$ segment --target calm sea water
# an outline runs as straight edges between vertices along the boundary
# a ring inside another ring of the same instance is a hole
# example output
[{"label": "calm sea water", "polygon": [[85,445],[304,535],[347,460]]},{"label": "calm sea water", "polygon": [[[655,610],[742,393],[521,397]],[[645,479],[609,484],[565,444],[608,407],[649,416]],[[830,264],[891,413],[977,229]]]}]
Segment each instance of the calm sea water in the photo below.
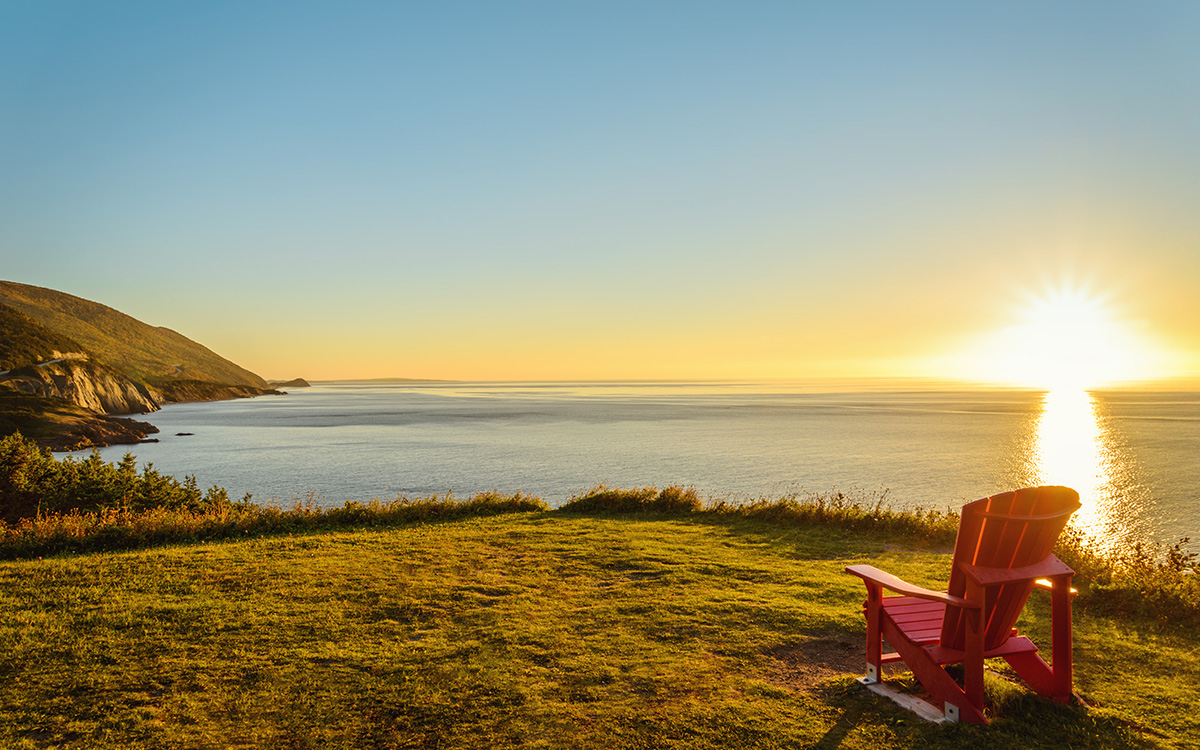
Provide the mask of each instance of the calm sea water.
[{"label": "calm sea water", "polygon": [[[836,490],[882,496],[893,505],[945,508],[1007,489],[1045,483],[1067,484],[1080,490],[1086,505],[1077,519],[1096,536],[1115,544],[1141,539],[1168,542],[1200,533],[1200,394],[1189,392],[1039,392],[1004,390],[964,391],[904,388],[847,389],[836,385],[748,383],[437,383],[369,384],[343,383],[294,390],[285,396],[170,406],[146,418],[161,430],[160,443],[135,446],[138,460],[179,477],[194,475],[202,487],[219,484],[237,498],[249,491],[259,501],[287,504],[312,497],[324,505],[451,492],[459,498],[490,489],[531,492],[554,506],[601,483],[619,487],[685,485],[707,496],[737,500]],[[117,460],[128,447],[102,450],[105,459]]]}]

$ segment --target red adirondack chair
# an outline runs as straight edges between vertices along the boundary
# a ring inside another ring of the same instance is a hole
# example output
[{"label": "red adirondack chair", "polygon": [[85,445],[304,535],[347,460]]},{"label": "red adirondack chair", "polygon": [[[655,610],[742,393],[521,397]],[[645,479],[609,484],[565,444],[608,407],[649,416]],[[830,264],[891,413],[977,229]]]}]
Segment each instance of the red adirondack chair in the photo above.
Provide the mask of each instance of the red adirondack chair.
[{"label": "red adirondack chair", "polygon": [[[1033,690],[1063,703],[1072,697],[1071,569],[1050,552],[1072,513],[1080,507],[1078,492],[1066,487],[1047,486],[1002,493],[963,506],[947,591],[939,592],[915,586],[869,565],[853,565],[844,570],[865,580],[868,596],[863,608],[867,621],[867,675],[859,681],[869,685],[882,681],[881,664],[903,661],[942,709],[946,720],[984,723],[983,659],[1002,656]],[[1052,667],[1038,655],[1036,646],[1027,638],[1019,636],[1014,625],[1034,585],[1051,590],[1052,637]],[[962,687],[943,667],[958,662],[965,666]],[[882,654],[882,642],[885,638],[896,652]],[[882,596],[884,588],[900,596]]]}]

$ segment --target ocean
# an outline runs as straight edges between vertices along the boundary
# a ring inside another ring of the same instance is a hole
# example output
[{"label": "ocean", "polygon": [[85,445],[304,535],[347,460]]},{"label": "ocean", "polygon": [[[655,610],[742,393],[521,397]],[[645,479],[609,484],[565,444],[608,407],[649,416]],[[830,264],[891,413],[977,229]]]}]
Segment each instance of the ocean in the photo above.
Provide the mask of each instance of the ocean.
[{"label": "ocean", "polygon": [[448,493],[460,498],[491,489],[534,494],[555,507],[601,483],[614,487],[689,485],[703,496],[734,501],[836,492],[897,507],[955,508],[968,501],[1013,488],[1041,484],[1066,484],[1079,490],[1085,504],[1075,521],[1107,546],[1143,541],[1171,543],[1200,531],[1200,392],[960,390],[914,384],[722,382],[472,383],[321,383],[280,396],[169,406],[144,418],[160,429],[159,442],[102,449],[107,461],[129,453],[176,477],[195,476],[201,487],[223,486],[235,500],[250,492],[257,502],[287,505],[311,499],[321,505]]}]

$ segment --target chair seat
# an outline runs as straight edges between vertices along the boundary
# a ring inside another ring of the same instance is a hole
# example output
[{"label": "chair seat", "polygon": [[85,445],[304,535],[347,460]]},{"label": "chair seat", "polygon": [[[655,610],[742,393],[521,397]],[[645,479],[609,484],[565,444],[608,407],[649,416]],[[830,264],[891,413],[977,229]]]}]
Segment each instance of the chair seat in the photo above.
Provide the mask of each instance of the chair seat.
[{"label": "chair seat", "polygon": [[[951,664],[964,661],[965,651],[942,647],[939,643],[942,623],[946,604],[905,596],[882,597],[881,605],[884,615],[891,620],[909,641],[925,648],[933,660],[940,664]],[[1037,646],[1027,638],[1018,635],[1017,629],[1013,628],[1008,639],[999,646],[984,652],[984,658],[1000,657],[1023,653],[1033,653],[1038,651]],[[883,654],[883,662],[890,663],[902,660],[898,654]]]},{"label": "chair seat", "polygon": [[935,645],[939,643],[946,604],[912,597],[902,596],[889,597],[885,595],[882,599],[883,611],[911,641],[923,646]]}]

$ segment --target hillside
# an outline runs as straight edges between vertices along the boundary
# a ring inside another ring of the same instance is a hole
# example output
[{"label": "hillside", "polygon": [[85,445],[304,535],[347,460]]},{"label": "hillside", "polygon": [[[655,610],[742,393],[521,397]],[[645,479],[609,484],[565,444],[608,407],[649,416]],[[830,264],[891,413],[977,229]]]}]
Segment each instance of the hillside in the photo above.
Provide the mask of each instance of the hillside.
[{"label": "hillside", "polygon": [[59,357],[64,353],[74,353],[81,352],[82,348],[77,342],[42,325],[23,313],[7,305],[0,304],[0,371],[5,371]]},{"label": "hillside", "polygon": [[17,431],[36,440],[43,447],[66,450],[136,442],[157,431],[151,424],[109,416],[153,412],[165,403],[221,400],[277,393],[264,380],[174,331],[146,324],[109,307],[57,291],[0,280],[0,436]]},{"label": "hillside", "polygon": [[60,336],[78,342],[86,352],[134,380],[153,386],[176,380],[198,381],[263,389],[268,387],[265,380],[173,330],[149,325],[107,306],[58,291],[12,282],[0,281],[0,304],[7,305]]}]

